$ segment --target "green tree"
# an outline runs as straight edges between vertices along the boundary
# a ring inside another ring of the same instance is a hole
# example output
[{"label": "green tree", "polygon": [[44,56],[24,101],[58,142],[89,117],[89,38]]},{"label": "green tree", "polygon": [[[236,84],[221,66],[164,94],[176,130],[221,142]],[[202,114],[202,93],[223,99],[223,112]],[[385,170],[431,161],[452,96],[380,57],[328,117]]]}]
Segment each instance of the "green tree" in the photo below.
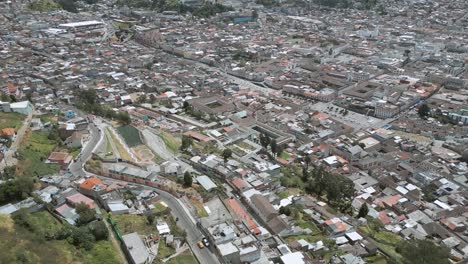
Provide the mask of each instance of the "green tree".
[{"label": "green tree", "polygon": [[364,203],[360,208],[358,213],[357,218],[366,217],[369,211],[368,207],[366,203]]},{"label": "green tree", "polygon": [[447,259],[450,257],[450,249],[446,247],[442,247],[435,244],[431,241],[426,239],[424,240],[413,239],[408,241],[402,241],[397,247],[397,252],[399,252],[403,258],[403,264],[448,264],[451,262]]},{"label": "green tree", "polygon": [[260,133],[259,137],[260,145],[264,148],[266,149],[270,144],[271,140],[269,136],[267,134],[261,133]]},{"label": "green tree", "polygon": [[78,228],[74,228],[72,232],[71,239],[72,244],[78,247],[81,247],[87,250],[91,250],[93,246],[95,241],[95,237],[94,236],[86,226],[82,226]]},{"label": "green tree", "polygon": [[145,94],[143,94],[139,96],[137,100],[137,103],[140,104],[146,103],[147,99],[147,95]]},{"label": "green tree", "polygon": [[279,208],[279,213],[282,214],[289,216],[290,216],[292,212],[290,207],[288,206],[283,206]]},{"label": "green tree", "polygon": [[187,102],[189,101],[184,101],[183,104],[183,108],[185,112],[188,112],[190,109],[191,108],[189,103]]},{"label": "green tree", "polygon": [[151,213],[146,216],[148,223],[148,224],[152,225],[153,224],[155,219],[155,215]]},{"label": "green tree", "polygon": [[59,0],[59,3],[62,7],[65,10],[72,13],[77,13],[78,11],[74,1],[72,0]]},{"label": "green tree", "polygon": [[270,143],[271,153],[274,155],[276,155],[278,147],[277,143],[275,139],[274,139],[273,140],[272,139]]},{"label": "green tree", "polygon": [[129,125],[131,123],[131,119],[130,115],[126,112],[119,112],[117,115],[117,119],[124,125]]},{"label": "green tree", "polygon": [[76,211],[79,215],[79,217],[76,222],[77,222],[78,225],[83,225],[95,220],[96,219],[95,212],[94,210],[89,207],[86,203],[82,202],[78,204],[77,204],[75,208]]},{"label": "green tree", "polygon": [[2,92],[0,98],[1,101],[4,102],[10,102],[10,98],[7,94]]},{"label": "green tree", "polygon": [[422,104],[418,109],[418,114],[421,118],[425,119],[429,114],[431,109],[429,107],[427,104]]},{"label": "green tree", "polygon": [[187,187],[191,187],[193,182],[192,176],[190,172],[188,171],[187,170],[184,174],[184,186]]},{"label": "green tree", "polygon": [[107,228],[106,224],[102,221],[94,221],[89,224],[88,227],[90,231],[93,235],[94,236],[96,241],[102,240],[106,240],[108,238],[109,234],[108,228]]},{"label": "green tree", "polygon": [[225,148],[222,153],[222,157],[223,157],[225,163],[227,162],[230,157],[231,159],[232,154],[232,150],[228,148]]},{"label": "green tree", "polygon": [[304,162],[307,169],[308,168],[311,161],[311,159],[310,155],[306,155],[304,158]]},{"label": "green tree", "polygon": [[192,138],[184,135],[183,137],[182,135],[182,140],[180,148],[180,150],[184,151],[188,149],[190,147],[191,147],[193,140],[192,142]]}]

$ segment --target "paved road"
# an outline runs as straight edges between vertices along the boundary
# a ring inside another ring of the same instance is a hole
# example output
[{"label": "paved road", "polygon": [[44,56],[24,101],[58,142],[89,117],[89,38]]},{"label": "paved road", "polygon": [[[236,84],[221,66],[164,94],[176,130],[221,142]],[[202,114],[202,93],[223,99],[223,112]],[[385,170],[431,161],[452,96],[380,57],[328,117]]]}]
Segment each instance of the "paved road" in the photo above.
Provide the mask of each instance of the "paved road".
[{"label": "paved road", "polygon": [[[86,176],[86,173],[83,168],[83,164],[90,158],[93,152],[93,151],[97,146],[102,134],[100,130],[94,123],[90,123],[89,127],[90,133],[89,139],[87,143],[85,145],[81,152],[76,159],[76,161],[72,163],[69,167],[69,170],[73,175],[77,177],[82,176]],[[95,121],[98,122],[100,121]]]},{"label": "paved road", "polygon": [[[203,249],[198,248],[197,243],[199,241],[203,238],[203,235],[197,226],[196,221],[191,215],[188,209],[184,205],[182,201],[173,196],[169,193],[156,188],[149,187],[145,185],[134,183],[130,183],[134,185],[139,185],[144,187],[148,189],[152,189],[156,191],[160,196],[162,201],[164,201],[168,206],[170,208],[173,215],[178,218],[177,224],[184,230],[185,230],[187,235],[186,239],[189,246],[196,257],[200,263],[205,264],[216,264],[220,263],[215,254],[210,251],[211,250],[205,248]],[[98,175],[94,175],[99,178],[104,179],[107,177]]]},{"label": "paved road", "polygon": [[[160,195],[162,199],[171,209],[173,213],[178,219],[178,225],[186,231],[187,235],[187,241],[192,250],[201,264],[215,264],[220,263],[215,255],[207,249],[199,249],[196,244],[203,236],[190,212],[180,200],[168,193],[161,190],[143,185],[147,188],[156,190]],[[91,156],[92,153],[102,138],[103,132],[96,125],[91,123],[90,126],[90,138],[89,140],[78,157],[77,161],[70,165],[70,172],[75,176],[80,176],[91,175],[83,170],[83,163],[87,161]],[[95,175],[96,177],[105,178],[104,176]],[[100,119],[97,119],[96,123],[100,123]]]}]

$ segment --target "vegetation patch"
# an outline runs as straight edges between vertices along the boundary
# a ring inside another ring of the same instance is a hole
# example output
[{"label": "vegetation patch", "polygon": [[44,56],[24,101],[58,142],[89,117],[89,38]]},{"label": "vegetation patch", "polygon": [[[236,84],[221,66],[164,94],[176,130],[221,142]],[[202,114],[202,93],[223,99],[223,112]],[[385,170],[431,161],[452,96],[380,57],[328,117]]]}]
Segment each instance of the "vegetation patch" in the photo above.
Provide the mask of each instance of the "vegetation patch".
[{"label": "vegetation patch", "polygon": [[166,146],[171,152],[176,153],[177,153],[181,145],[181,141],[180,139],[175,137],[172,134],[162,131],[161,132],[159,135],[164,142]]},{"label": "vegetation patch", "polygon": [[71,241],[73,240],[71,235],[77,228],[66,224],[62,224],[50,214],[46,211],[34,213],[30,213],[21,210],[11,218],[8,216],[0,216],[0,248],[5,249],[0,251],[0,258],[2,263],[49,263],[53,264],[70,263],[78,263],[93,264],[97,263],[112,264],[120,263],[116,249],[111,242],[105,239],[96,242],[90,250],[74,246]]},{"label": "vegetation patch", "polygon": [[112,216],[116,222],[117,227],[122,235],[134,232],[137,232],[141,235],[146,235],[158,233],[151,223],[150,224],[145,216],[137,215],[123,214],[125,215],[114,215]]},{"label": "vegetation patch", "polygon": [[19,129],[21,126],[26,116],[22,115],[18,113],[7,113],[1,112],[0,115],[0,129],[8,128],[12,128]]},{"label": "vegetation patch", "polygon": [[129,147],[134,147],[143,144],[142,140],[141,140],[139,131],[135,127],[130,125],[129,125],[118,127],[117,130],[121,136],[122,136],[126,143]]},{"label": "vegetation patch", "polygon": [[18,161],[16,173],[19,176],[41,176],[56,173],[60,170],[60,166],[56,164],[46,164],[45,162],[49,155],[55,148],[58,141],[49,139],[49,133],[45,132],[36,132],[27,131],[23,139],[23,141],[18,150]]},{"label": "vegetation patch", "polygon": [[193,256],[189,250],[186,250],[186,251],[164,263],[169,264],[193,264],[198,263],[196,258]]},{"label": "vegetation patch", "polygon": [[130,155],[119,140],[117,138],[115,134],[109,129],[107,129],[107,132],[112,140],[117,150],[120,154],[121,158],[125,160],[132,160],[132,158]]}]

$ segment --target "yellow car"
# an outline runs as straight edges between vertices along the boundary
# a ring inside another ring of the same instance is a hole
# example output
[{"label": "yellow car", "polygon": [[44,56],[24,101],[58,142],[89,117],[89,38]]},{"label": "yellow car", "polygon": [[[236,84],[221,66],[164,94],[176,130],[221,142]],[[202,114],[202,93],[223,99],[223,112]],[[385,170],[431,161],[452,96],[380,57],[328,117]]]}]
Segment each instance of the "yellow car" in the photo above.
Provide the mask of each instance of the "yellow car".
[{"label": "yellow car", "polygon": [[204,243],[203,245],[202,241],[198,241],[197,244],[200,249],[204,248]]}]

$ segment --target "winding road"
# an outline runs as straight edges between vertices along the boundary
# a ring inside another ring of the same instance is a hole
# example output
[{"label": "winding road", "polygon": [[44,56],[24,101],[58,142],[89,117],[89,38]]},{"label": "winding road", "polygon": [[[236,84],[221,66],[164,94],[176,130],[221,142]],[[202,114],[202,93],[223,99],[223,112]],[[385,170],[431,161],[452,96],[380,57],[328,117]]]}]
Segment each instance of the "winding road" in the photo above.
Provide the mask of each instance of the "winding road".
[{"label": "winding road", "polygon": [[[205,264],[215,264],[220,263],[215,254],[208,249],[199,249],[196,243],[202,239],[203,235],[197,226],[197,223],[191,214],[189,210],[180,200],[169,193],[156,188],[149,187],[145,185],[140,185],[146,188],[155,190],[160,195],[162,200],[170,207],[174,216],[178,218],[178,224],[182,229],[186,231],[187,236],[186,239],[192,251],[200,263]],[[77,159],[69,168],[70,172],[76,177],[90,175],[105,179],[106,177],[89,173],[84,170],[83,165],[91,156],[93,152],[101,142],[103,138],[103,131],[99,127],[101,120],[97,118],[92,122],[90,124],[90,140],[86,143]],[[141,184],[131,183],[135,185],[139,185]]]}]

